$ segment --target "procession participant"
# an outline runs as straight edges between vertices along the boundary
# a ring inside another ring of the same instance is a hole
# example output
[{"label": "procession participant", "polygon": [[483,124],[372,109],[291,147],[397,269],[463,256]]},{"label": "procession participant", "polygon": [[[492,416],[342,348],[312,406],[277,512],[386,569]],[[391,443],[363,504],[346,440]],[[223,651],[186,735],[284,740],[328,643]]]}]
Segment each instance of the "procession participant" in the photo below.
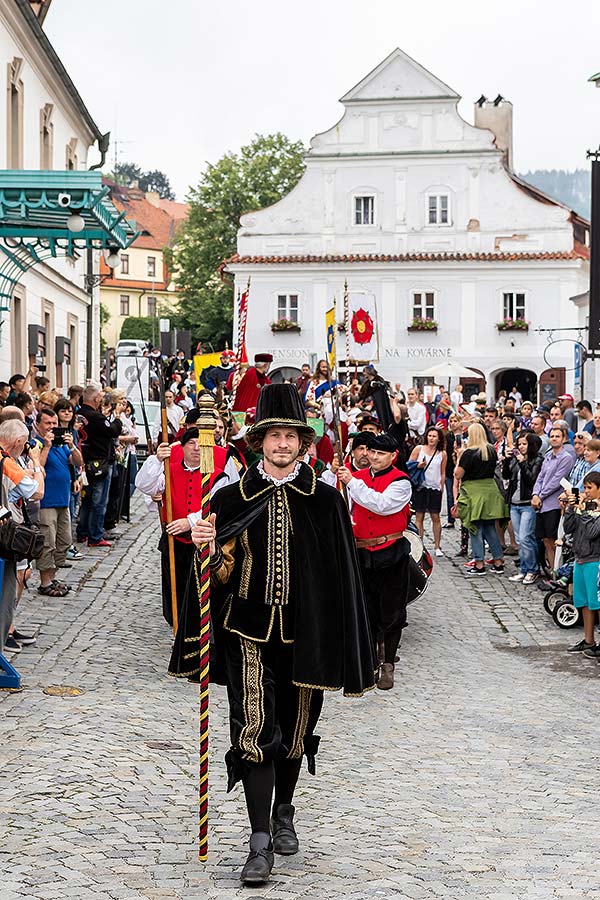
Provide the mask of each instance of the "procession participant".
[{"label": "procession participant", "polygon": [[[295,385],[275,384],[265,387],[259,396],[256,421],[246,436],[251,449],[263,453],[263,460],[250,467],[238,484],[223,489],[214,497],[210,521],[199,521],[191,533],[197,547],[209,541],[213,590],[211,598],[213,634],[226,671],[232,745],[226,756],[229,789],[242,780],[251,828],[250,853],[240,875],[243,883],[254,884],[269,880],[275,853],[292,854],[297,852],[293,799],[303,754],[313,775],[319,738],[313,733],[321,711],[324,690],[343,690],[346,695],[359,696],[373,687],[375,662],[365,603],[348,512],[340,493],[316,478],[315,471],[300,461],[314,438]],[[199,610],[191,591],[191,604],[196,616],[194,631],[178,630],[171,660],[170,674],[187,675],[199,666]]]},{"label": "procession participant", "polygon": [[[260,353],[254,356],[254,366],[249,367],[240,381],[235,394],[235,399],[232,406],[233,411],[243,411],[256,406],[261,388],[272,383],[267,374],[270,364],[273,360],[272,354]],[[233,387],[234,372],[227,381],[227,388],[230,392]]]},{"label": "procession participant", "polygon": [[235,352],[229,349],[225,349],[220,354],[220,364],[207,367],[202,370],[200,377],[200,382],[204,388],[214,393],[218,392],[220,386],[223,393],[228,384],[228,380],[234,371],[236,356]]},{"label": "procession participant", "polygon": [[[202,474],[199,467],[200,463],[199,432],[197,427],[190,427],[182,436],[180,442],[172,444],[164,442],[159,445],[155,456],[149,456],[137,474],[135,484],[141,492],[154,501],[160,500],[161,518],[165,527],[159,543],[161,558],[163,613],[165,619],[172,627],[173,619],[171,596],[171,583],[167,533],[174,536],[176,582],[178,610],[181,610],[183,595],[189,576],[194,550],[190,532],[192,527],[200,517],[202,488]],[[214,446],[213,451],[215,468],[211,478],[211,493],[238,480],[237,470],[232,460],[227,460],[227,449]],[[170,457],[170,472],[173,521],[165,524],[166,503],[164,461]]]},{"label": "procession participant", "polygon": [[[170,443],[177,439],[177,436],[181,422],[184,417],[184,410],[175,404],[175,393],[171,390],[166,390],[164,395],[167,419],[168,438]],[[158,416],[152,428],[152,439],[155,446],[162,431],[162,426],[161,417]]]},{"label": "procession participant", "polygon": [[368,468],[369,464],[368,450],[372,445],[374,440],[374,436],[370,431],[366,430],[353,437],[350,447],[350,452],[343,463],[353,472]]},{"label": "procession participant", "polygon": [[394,664],[403,629],[406,624],[406,609],[410,579],[408,564],[410,545],[403,535],[410,517],[411,483],[407,475],[395,467],[398,454],[396,443],[389,434],[374,437],[368,451],[369,467],[353,472],[347,466],[339,469],[338,478],[345,485],[352,504],[353,527],[368,604],[372,632],[377,641],[383,661],[380,666],[377,687],[382,690],[392,689],[394,682]]}]

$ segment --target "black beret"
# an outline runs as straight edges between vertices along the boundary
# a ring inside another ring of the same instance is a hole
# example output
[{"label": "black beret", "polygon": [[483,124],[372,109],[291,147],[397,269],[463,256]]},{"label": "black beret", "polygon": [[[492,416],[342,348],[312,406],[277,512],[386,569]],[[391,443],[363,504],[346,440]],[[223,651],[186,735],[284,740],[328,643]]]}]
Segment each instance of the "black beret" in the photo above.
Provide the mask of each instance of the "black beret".
[{"label": "black beret", "polygon": [[182,447],[188,442],[192,439],[197,439],[199,436],[199,430],[196,426],[186,429],[180,439],[180,443]]},{"label": "black beret", "polygon": [[392,436],[386,433],[373,436],[373,443],[370,445],[372,449],[387,452],[398,452],[398,445]]},{"label": "black beret", "polygon": [[371,432],[367,431],[358,434],[353,438],[351,448],[353,450],[360,446],[371,447],[376,436]]}]

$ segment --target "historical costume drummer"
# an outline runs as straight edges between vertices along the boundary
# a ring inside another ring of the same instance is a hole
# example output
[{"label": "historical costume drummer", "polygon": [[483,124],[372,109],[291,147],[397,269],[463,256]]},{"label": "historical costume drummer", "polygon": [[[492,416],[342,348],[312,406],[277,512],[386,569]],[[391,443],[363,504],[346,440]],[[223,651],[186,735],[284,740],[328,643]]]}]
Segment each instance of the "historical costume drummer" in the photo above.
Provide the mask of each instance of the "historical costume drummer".
[{"label": "historical costume drummer", "polygon": [[[191,532],[195,544],[210,542],[213,591],[211,599],[217,654],[224,662],[230,711],[231,747],[226,756],[230,791],[239,779],[243,783],[251,829],[250,852],[240,877],[245,884],[262,883],[269,878],[275,853],[292,854],[298,851],[293,801],[303,755],[307,757],[309,771],[313,774],[319,738],[314,733],[326,690],[343,690],[345,695],[360,696],[374,685],[375,658],[348,511],[339,492],[317,479],[315,471],[301,460],[314,437],[295,386],[275,383],[261,390],[255,422],[246,436],[250,448],[264,455],[243,474],[239,483],[219,491],[213,500],[211,522],[200,521]],[[171,663],[173,673],[182,657],[178,647],[184,641],[189,655],[197,644],[198,632],[185,634],[179,629]]]},{"label": "historical costume drummer", "polygon": [[379,646],[380,667],[377,687],[383,690],[392,688],[394,683],[394,664],[403,629],[406,624],[406,609],[410,584],[409,554],[411,546],[404,535],[410,516],[411,483],[407,475],[395,467],[398,451],[397,444],[390,435],[382,434],[373,437],[368,450],[369,467],[353,471],[346,466],[339,469],[337,478],[347,486],[348,494],[352,502],[351,513],[373,634]]}]

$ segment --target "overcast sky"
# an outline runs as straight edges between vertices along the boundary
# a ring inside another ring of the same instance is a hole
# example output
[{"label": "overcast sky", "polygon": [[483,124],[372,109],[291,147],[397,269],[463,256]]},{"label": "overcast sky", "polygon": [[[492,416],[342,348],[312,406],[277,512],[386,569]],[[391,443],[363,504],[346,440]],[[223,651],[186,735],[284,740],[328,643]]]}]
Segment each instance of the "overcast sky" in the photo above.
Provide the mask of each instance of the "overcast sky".
[{"label": "overcast sky", "polygon": [[105,0],[97,3],[68,0],[54,0],[44,27],[97,123],[119,141],[119,160],[135,161],[144,169],[161,168],[169,177],[180,199],[184,199],[189,185],[196,184],[206,161],[213,161],[249,141],[255,133],[281,132],[306,144],[312,135],[333,126],[343,112],[337,100],[398,46],[461,94],[460,114],[472,123],[472,103],[483,93],[493,99],[498,92],[514,103],[514,154],[516,171],[538,168],[574,168],[586,165],[585,151],[600,144],[600,91],[586,81],[600,69],[600,3],[591,0],[570,4],[553,0],[454,0],[423,0],[419,4],[404,0],[202,0]]}]

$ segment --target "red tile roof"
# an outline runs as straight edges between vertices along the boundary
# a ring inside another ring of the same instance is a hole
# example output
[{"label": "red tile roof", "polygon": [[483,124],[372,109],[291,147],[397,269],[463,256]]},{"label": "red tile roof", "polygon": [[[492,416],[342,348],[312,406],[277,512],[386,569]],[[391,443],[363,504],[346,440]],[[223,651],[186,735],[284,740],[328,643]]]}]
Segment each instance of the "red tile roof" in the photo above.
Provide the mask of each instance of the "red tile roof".
[{"label": "red tile roof", "polygon": [[467,253],[463,252],[447,253],[370,254],[291,255],[287,256],[241,256],[237,253],[225,261],[223,265],[234,264],[288,264],[333,263],[360,263],[403,262],[407,263],[420,262],[477,262],[566,260],[589,257],[589,250],[578,243],[572,251],[532,252],[502,252],[498,253],[486,252]]},{"label": "red tile roof", "polygon": [[125,211],[128,219],[133,219],[142,234],[133,244],[135,248],[162,250],[171,244],[177,224],[186,216],[178,209],[186,204],[173,203],[172,207],[178,207],[176,216],[170,205],[168,210],[162,206],[169,201],[160,201],[161,207],[157,206],[147,199],[144,192],[137,188],[121,186],[105,178],[103,183],[109,186],[111,199],[119,211]]}]

